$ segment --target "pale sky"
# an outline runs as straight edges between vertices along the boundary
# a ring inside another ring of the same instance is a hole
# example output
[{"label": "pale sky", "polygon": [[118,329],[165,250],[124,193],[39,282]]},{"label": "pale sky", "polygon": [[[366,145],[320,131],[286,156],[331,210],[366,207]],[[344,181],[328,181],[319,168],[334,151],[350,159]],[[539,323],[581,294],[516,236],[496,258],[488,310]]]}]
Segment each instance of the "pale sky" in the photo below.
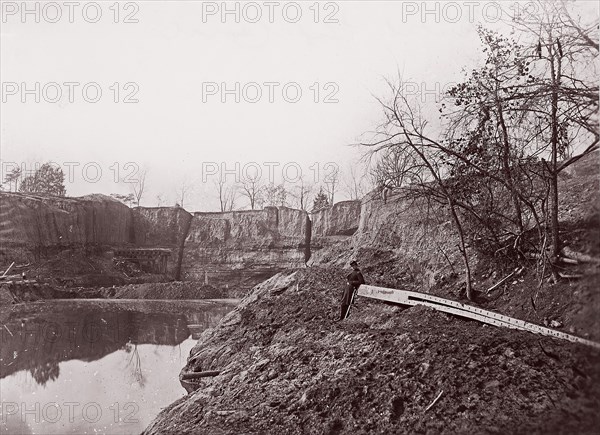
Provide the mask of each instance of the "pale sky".
[{"label": "pale sky", "polygon": [[[222,2],[178,1],[120,2],[117,17],[113,1],[97,3],[103,15],[95,23],[97,7],[81,1],[71,12],[65,2],[56,2],[59,8],[36,2],[26,3],[33,12],[22,16],[22,2],[2,2],[0,75],[2,84],[0,157],[5,171],[9,163],[32,166],[34,162],[52,161],[73,172],[73,182],[67,182],[67,194],[72,197],[89,193],[127,193],[129,187],[113,180],[131,173],[129,162],[148,169],[147,190],[141,205],[157,206],[156,194],[162,194],[168,206],[175,202],[175,190],[184,178],[195,186],[184,207],[191,211],[216,209],[217,203],[211,177],[203,182],[202,169],[225,161],[229,169],[255,162],[267,171],[269,161],[279,177],[284,163],[297,162],[308,178],[314,178],[314,165],[339,164],[343,173],[358,156],[358,150],[347,147],[381,122],[381,111],[373,96],[386,96],[385,78],[394,78],[399,70],[405,81],[412,81],[434,92],[461,79],[463,68],[471,69],[482,58],[476,27],[478,23],[494,26],[497,4],[493,2],[426,2],[364,2],[227,2],[228,9],[239,12],[239,23],[234,13],[222,16]],[[85,101],[81,88],[90,82],[86,96],[92,100],[98,87],[103,94],[97,103]],[[137,103],[122,102],[134,90]],[[239,85],[238,102],[234,102],[236,81]],[[221,95],[223,84],[234,93]],[[303,94],[293,103],[298,88]],[[269,89],[273,89],[273,102],[269,101]],[[63,96],[55,103],[57,89]],[[40,23],[35,23],[37,6]],[[74,102],[69,102],[70,85]],[[298,9],[303,15],[295,22]],[[424,97],[430,103],[435,96]]]}]

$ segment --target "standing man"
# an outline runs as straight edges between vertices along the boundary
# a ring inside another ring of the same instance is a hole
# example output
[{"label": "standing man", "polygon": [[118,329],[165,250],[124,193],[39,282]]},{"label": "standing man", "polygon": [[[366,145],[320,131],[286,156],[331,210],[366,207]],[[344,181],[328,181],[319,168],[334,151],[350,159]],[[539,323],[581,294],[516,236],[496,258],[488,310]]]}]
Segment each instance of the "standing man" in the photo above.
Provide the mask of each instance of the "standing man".
[{"label": "standing man", "polygon": [[354,269],[347,277],[347,284],[343,296],[341,303],[341,307],[340,320],[343,320],[348,317],[349,309],[351,304],[353,303],[355,291],[360,287],[360,285],[366,283],[356,261],[352,260],[349,265]]}]

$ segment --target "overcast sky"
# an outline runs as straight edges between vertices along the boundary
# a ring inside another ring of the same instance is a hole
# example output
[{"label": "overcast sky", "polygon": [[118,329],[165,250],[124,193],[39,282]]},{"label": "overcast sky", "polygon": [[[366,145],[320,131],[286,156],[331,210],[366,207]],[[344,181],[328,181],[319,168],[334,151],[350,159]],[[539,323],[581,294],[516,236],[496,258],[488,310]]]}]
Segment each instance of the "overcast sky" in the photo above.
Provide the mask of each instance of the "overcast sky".
[{"label": "overcast sky", "polygon": [[[425,85],[432,93],[424,97],[430,103],[436,90],[461,79],[463,68],[471,69],[482,56],[476,31],[477,23],[496,27],[498,4],[491,2],[346,2],[297,3],[287,2],[226,3],[231,13],[222,16],[222,2],[177,1],[121,2],[116,9],[111,2],[81,2],[72,9],[63,3],[27,3],[32,12],[23,15],[22,2],[2,2],[0,75],[2,83],[1,132],[1,158],[4,166],[15,163],[33,166],[34,162],[54,161],[72,174],[72,182],[67,183],[67,194],[128,192],[128,186],[113,179],[131,175],[136,167],[148,168],[148,188],[141,205],[157,205],[156,194],[162,194],[168,206],[175,203],[175,189],[185,178],[195,186],[184,206],[190,210],[209,210],[217,207],[212,178],[202,179],[224,161],[230,171],[254,161],[267,172],[270,162],[278,178],[285,163],[297,162],[312,182],[317,168],[334,161],[344,171],[357,158],[358,150],[348,147],[381,121],[381,111],[373,96],[386,96],[385,78],[394,78],[399,70],[405,80]],[[286,175],[293,180],[295,167]],[[513,11],[526,4],[512,4]],[[98,89],[103,93],[93,104]]]}]

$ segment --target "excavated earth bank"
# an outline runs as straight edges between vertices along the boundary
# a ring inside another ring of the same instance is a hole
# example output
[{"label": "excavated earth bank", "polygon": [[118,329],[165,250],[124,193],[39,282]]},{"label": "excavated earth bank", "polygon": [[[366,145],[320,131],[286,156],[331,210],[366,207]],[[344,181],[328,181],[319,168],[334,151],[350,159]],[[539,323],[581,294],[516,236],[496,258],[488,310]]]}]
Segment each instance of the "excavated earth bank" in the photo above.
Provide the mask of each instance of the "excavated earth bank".
[{"label": "excavated earth bank", "polygon": [[[488,326],[443,314],[424,307],[403,308],[360,298],[345,322],[335,322],[344,274],[329,269],[312,268],[289,274],[280,274],[262,284],[215,328],[204,333],[192,351],[184,372],[220,370],[219,376],[183,384],[193,392],[166,408],[146,430],[145,434],[182,433],[237,434],[258,433],[388,434],[393,433],[524,433],[597,433],[600,426],[600,354],[590,348],[533,334]],[[597,307],[600,300],[597,289],[582,285],[579,309],[590,303]],[[598,321],[590,316],[585,324],[592,339],[600,340]],[[540,305],[554,306],[550,295],[539,299]],[[568,318],[563,317],[565,329],[573,326]],[[557,317],[565,314],[565,309],[553,312]]]},{"label": "excavated earth bank", "polygon": [[[374,198],[364,198],[357,232],[350,238],[314,219],[313,255],[308,268],[281,273],[256,286],[246,298],[214,328],[203,333],[181,373],[219,371],[219,375],[181,383],[191,393],[164,409],[147,429],[144,434],[314,434],[438,434],[600,434],[600,353],[592,348],[529,333],[487,326],[418,306],[407,308],[359,298],[348,320],[336,322],[349,256],[358,259],[370,284],[421,291],[465,302],[459,273],[447,263],[457,263],[455,244],[441,214],[426,222],[417,208],[391,199],[386,205]],[[476,301],[481,307],[600,342],[600,262],[566,266],[566,273],[583,276],[539,288],[534,264]],[[600,219],[598,153],[592,154],[566,170],[561,177],[561,208],[562,238],[569,247],[595,258],[600,257]],[[513,269],[484,258],[473,259],[474,288],[484,291]],[[338,219],[341,228],[350,225]]]}]

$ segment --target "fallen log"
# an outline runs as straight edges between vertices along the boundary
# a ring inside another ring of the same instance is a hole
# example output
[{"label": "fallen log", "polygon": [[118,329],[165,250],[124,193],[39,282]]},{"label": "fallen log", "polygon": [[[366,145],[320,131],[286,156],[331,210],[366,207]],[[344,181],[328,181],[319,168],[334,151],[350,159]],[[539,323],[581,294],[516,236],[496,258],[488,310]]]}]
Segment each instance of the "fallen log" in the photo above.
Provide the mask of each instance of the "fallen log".
[{"label": "fallen log", "polygon": [[216,376],[220,374],[220,370],[211,370],[213,371],[192,372],[185,373],[181,375],[181,380],[185,380],[196,379],[206,377],[211,377]]},{"label": "fallen log", "polygon": [[559,256],[558,259],[560,261],[566,264],[579,264],[579,261],[576,259],[571,258],[563,256]]},{"label": "fallen log", "polygon": [[6,275],[0,276],[0,280],[13,280],[22,279],[22,275],[18,274],[13,274],[15,275]]},{"label": "fallen log", "polygon": [[26,264],[18,265],[14,266],[15,269],[19,269],[29,267],[31,264],[31,262],[30,262]]},{"label": "fallen log", "polygon": [[565,274],[561,272],[558,273],[558,274],[560,278],[567,279],[578,279],[583,277],[585,275],[581,274]]},{"label": "fallen log", "polygon": [[599,263],[600,259],[592,256],[575,251],[568,247],[564,247],[561,251],[561,254],[565,257],[584,263]]}]

